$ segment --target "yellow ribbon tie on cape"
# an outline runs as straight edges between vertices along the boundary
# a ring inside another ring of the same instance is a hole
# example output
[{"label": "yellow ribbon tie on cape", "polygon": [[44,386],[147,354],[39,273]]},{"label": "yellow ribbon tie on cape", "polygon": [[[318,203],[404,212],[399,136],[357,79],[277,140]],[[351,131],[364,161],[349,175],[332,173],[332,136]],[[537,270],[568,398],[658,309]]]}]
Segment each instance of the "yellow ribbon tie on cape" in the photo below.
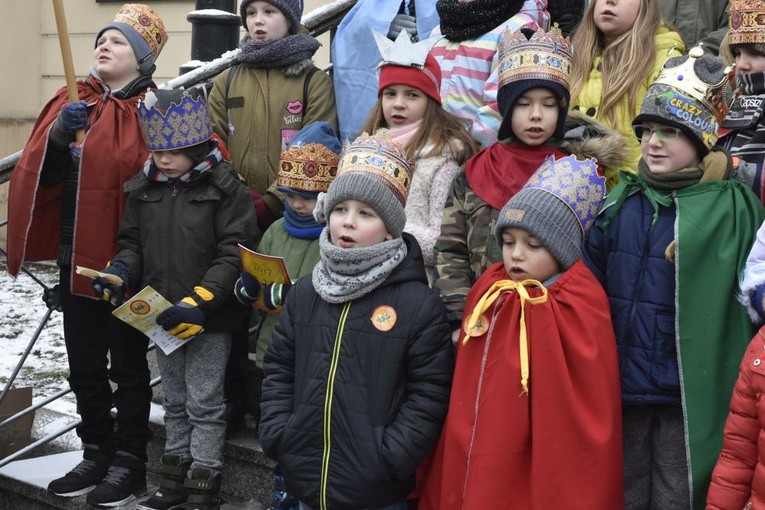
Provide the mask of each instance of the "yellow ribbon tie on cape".
[{"label": "yellow ribbon tie on cape", "polygon": [[[462,342],[464,346],[471,337],[471,332],[479,321],[481,316],[496,300],[505,291],[517,291],[519,295],[521,304],[520,333],[520,354],[521,376],[522,394],[528,394],[529,361],[528,352],[528,344],[525,320],[525,303],[538,304],[546,302],[548,298],[547,290],[538,280],[529,279],[519,282],[512,280],[502,280],[495,282],[479,300],[464,327],[466,334]],[[531,297],[528,292],[527,286],[541,288],[542,294],[537,297]]]}]

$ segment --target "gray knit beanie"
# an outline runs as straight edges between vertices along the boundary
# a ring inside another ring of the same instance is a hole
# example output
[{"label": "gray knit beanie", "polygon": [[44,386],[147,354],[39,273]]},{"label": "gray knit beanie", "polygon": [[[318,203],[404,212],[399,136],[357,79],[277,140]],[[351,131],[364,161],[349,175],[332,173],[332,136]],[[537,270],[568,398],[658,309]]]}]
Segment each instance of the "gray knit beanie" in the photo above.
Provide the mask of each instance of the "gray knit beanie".
[{"label": "gray knit beanie", "polygon": [[568,269],[579,258],[582,239],[582,230],[577,218],[571,209],[562,201],[554,195],[544,190],[536,188],[524,188],[508,201],[501,211],[496,226],[495,233],[499,246],[502,246],[502,233],[505,228],[512,227],[523,229],[538,239],[560,264],[563,270]]},{"label": "gray knit beanie", "polygon": [[520,228],[530,233],[542,242],[546,248],[561,265],[562,270],[567,270],[579,257],[583,237],[595,221],[605,195],[605,179],[601,176],[596,163],[593,159],[578,160],[573,154],[556,160],[553,156],[549,156],[531,177],[520,191],[507,202],[500,212],[494,233],[500,247],[502,245],[502,231],[509,227]]},{"label": "gray knit beanie", "polygon": [[337,176],[331,183],[324,199],[324,217],[328,220],[335,205],[345,200],[356,200],[370,205],[380,217],[391,235],[395,238],[401,236],[406,222],[405,207],[413,166],[400,145],[384,138],[362,134],[351,144],[345,148],[338,164]]},{"label": "gray knit beanie", "polygon": [[[303,0],[263,0],[280,10],[287,20],[289,24],[289,33],[294,35],[298,31],[302,17],[304,6]],[[242,24],[245,30],[249,30],[246,21],[247,16],[246,11],[247,7],[256,0],[242,0],[240,7],[240,16],[242,20]]]}]

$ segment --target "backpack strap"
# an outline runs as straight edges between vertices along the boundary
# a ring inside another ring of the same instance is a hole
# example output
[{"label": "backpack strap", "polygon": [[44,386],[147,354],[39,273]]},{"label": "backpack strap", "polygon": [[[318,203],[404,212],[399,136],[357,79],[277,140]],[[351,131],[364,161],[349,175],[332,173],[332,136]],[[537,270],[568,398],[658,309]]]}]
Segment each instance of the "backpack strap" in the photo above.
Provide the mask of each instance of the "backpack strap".
[{"label": "backpack strap", "polygon": [[227,122],[229,137],[233,132],[233,126],[231,125],[230,112],[231,105],[229,103],[229,93],[232,81],[235,75],[239,68],[240,64],[233,64],[230,68],[227,78],[225,92],[224,100],[224,104],[226,109]]}]

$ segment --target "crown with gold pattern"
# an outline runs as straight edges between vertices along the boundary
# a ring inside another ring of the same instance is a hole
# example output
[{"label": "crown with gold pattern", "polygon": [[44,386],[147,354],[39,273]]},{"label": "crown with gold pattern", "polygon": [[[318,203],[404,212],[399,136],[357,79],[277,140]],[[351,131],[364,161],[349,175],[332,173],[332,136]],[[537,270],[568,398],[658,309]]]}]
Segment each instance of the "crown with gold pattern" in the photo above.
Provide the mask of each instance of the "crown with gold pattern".
[{"label": "crown with gold pattern", "polygon": [[556,82],[568,89],[570,84],[570,72],[572,64],[572,48],[570,40],[563,35],[556,22],[553,27],[547,32],[540,28],[528,38],[523,30],[510,31],[509,29],[504,32],[499,47],[499,65],[498,69],[499,79],[499,87],[518,80],[541,79]]},{"label": "crown with gold pattern", "polygon": [[201,96],[193,97],[189,91],[164,89],[147,92],[145,97],[139,102],[137,110],[143,134],[149,151],[161,151],[181,149],[202,143],[210,139],[213,134],[211,122],[207,106]]},{"label": "crown with gold pattern", "polygon": [[337,171],[341,146],[332,126],[326,121],[316,121],[301,129],[293,138],[288,149],[281,152],[280,167],[277,177],[277,189],[289,193],[313,193],[326,192]]},{"label": "crown with gold pattern", "polygon": [[747,44],[760,45],[761,51],[765,51],[765,2],[762,0],[729,0],[729,29],[728,36],[730,45],[741,44]]}]

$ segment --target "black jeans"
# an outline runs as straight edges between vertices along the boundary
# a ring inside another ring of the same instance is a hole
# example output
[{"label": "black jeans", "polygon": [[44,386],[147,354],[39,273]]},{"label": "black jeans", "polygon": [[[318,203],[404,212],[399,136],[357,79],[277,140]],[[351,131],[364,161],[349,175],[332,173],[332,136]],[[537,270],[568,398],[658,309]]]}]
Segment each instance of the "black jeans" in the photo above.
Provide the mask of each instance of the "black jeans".
[{"label": "black jeans", "polygon": [[[97,445],[108,453],[118,450],[125,451],[147,461],[146,446],[152,434],[148,426],[151,395],[150,376],[146,355],[149,337],[112,316],[113,306],[106,302],[74,295],[70,291],[70,267],[62,267],[60,274],[60,291],[64,323],[64,334],[70,369],[69,383],[77,399],[77,408],[83,422],[77,428],[77,433],[83,443]],[[117,409],[116,421],[111,414],[112,405]],[[112,390],[110,380],[116,384],[116,389]]]}]

